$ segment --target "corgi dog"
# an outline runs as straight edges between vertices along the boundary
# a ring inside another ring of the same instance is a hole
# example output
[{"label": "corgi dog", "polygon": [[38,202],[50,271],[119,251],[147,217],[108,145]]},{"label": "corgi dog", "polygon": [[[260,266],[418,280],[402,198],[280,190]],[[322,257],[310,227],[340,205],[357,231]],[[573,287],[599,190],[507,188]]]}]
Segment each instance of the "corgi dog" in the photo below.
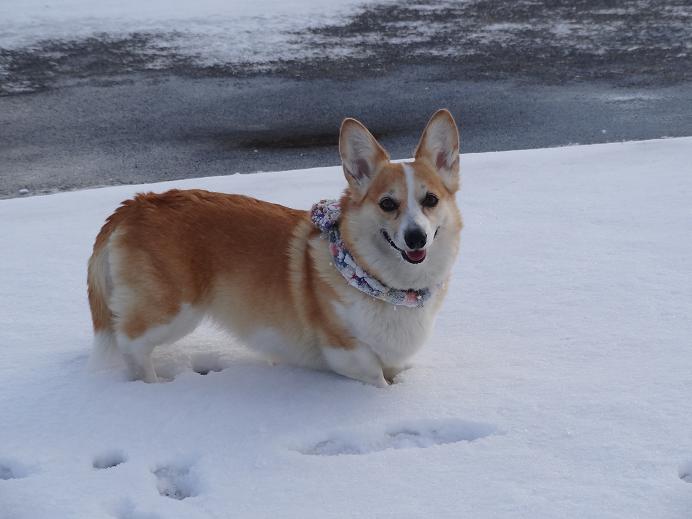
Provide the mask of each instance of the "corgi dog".
[{"label": "corgi dog", "polygon": [[147,193],[125,201],[106,221],[97,237],[88,265],[88,295],[95,336],[92,366],[114,353],[124,359],[131,378],[155,383],[158,379],[150,356],[157,346],[171,343],[192,332],[204,318],[209,318],[251,347],[276,361],[325,370],[380,387],[388,386],[427,339],[447,289],[447,282],[456,259],[462,222],[455,198],[459,185],[459,137],[455,120],[446,109],[434,113],[421,136],[413,161],[396,164],[363,124],[349,117],[343,121],[338,144],[347,186],[339,200],[318,202],[311,211],[294,209],[240,195],[194,190],[172,190],[161,194]]}]

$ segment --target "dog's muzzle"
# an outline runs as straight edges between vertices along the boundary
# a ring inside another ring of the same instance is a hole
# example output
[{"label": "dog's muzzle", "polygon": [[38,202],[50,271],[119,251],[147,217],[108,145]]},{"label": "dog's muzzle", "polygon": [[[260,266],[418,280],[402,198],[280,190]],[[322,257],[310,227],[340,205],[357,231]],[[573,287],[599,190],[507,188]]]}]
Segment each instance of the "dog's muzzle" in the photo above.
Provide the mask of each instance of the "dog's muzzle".
[{"label": "dog's muzzle", "polygon": [[400,248],[396,245],[389,235],[385,229],[381,229],[382,234],[385,239],[389,244],[390,246],[399,252],[404,260],[412,264],[417,264],[422,263],[425,259],[427,255],[427,251],[424,249],[422,249],[407,251]]}]

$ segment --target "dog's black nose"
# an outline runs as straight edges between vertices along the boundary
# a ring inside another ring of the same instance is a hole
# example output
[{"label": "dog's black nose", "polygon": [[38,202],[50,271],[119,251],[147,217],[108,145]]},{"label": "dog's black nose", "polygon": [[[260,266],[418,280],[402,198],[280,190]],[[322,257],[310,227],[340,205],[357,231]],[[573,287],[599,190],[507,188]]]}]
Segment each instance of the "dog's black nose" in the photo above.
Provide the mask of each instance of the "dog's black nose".
[{"label": "dog's black nose", "polygon": [[404,234],[405,243],[410,249],[415,250],[423,248],[425,246],[427,239],[427,235],[423,230],[418,227],[414,227],[414,228],[406,230]]}]

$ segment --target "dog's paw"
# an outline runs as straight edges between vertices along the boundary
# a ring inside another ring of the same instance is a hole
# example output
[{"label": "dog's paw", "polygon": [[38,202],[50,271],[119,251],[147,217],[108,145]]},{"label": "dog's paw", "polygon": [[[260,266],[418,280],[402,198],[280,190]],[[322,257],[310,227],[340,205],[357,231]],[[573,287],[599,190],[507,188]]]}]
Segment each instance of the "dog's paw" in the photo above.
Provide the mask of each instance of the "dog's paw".
[{"label": "dog's paw", "polygon": [[402,373],[407,370],[413,366],[411,364],[407,364],[403,366],[393,367],[387,367],[383,368],[383,374],[385,379],[389,384],[393,384],[397,383],[397,377]]},{"label": "dog's paw", "polygon": [[692,460],[690,460],[682,464],[679,468],[678,474],[680,479],[688,483],[692,483]]}]

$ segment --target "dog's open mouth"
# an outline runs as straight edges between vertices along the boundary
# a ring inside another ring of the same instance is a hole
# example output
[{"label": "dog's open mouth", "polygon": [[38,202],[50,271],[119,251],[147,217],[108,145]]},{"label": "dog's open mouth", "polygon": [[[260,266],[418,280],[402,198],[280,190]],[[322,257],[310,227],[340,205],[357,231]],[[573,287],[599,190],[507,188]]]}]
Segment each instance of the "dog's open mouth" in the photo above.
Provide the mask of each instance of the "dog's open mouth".
[{"label": "dog's open mouth", "polygon": [[402,258],[408,262],[414,264],[418,264],[424,261],[427,255],[427,251],[423,249],[413,250],[403,250],[398,247],[393,241],[387,232],[382,228],[382,233],[385,239],[390,245],[392,247],[401,253]]},{"label": "dog's open mouth", "polygon": [[410,251],[402,251],[402,255],[404,259],[411,263],[415,264],[420,263],[425,260],[427,254],[425,250],[414,250]]}]

